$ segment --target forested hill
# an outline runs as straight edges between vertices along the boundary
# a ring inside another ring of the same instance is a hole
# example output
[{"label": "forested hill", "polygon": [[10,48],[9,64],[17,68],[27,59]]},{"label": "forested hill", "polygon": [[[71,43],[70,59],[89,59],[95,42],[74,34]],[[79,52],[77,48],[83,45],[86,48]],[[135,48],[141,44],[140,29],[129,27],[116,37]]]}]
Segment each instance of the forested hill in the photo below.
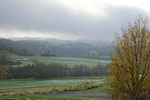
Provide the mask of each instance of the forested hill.
[{"label": "forested hill", "polygon": [[108,46],[98,47],[88,44],[84,43],[65,43],[67,44],[62,44],[58,45],[58,48],[61,50],[58,50],[58,54],[61,55],[65,55],[77,57],[82,57],[89,58],[93,57],[94,58],[100,56],[108,56],[111,51],[112,53],[112,46]]},{"label": "forested hill", "polygon": [[67,44],[62,44],[58,45],[59,50],[58,53],[60,55],[74,56],[78,56],[76,57],[80,56],[84,56],[88,55],[88,53],[92,50],[98,50],[98,48],[94,46],[84,43],[65,43]]},{"label": "forested hill", "polygon": [[32,49],[32,48],[25,47],[11,40],[7,39],[0,38],[0,50],[6,50],[10,53],[20,55],[32,56],[36,54],[35,53]]},{"label": "forested hill", "polygon": [[17,54],[20,55],[28,55],[26,56],[32,55],[36,55],[41,56],[39,55],[46,56],[64,56],[77,57],[94,58],[99,58],[99,56],[108,56],[110,52],[111,54],[112,52],[112,48],[111,44],[109,45],[102,44],[104,45],[102,46],[95,46],[91,44],[79,42],[77,41],[66,41],[53,39],[45,40],[29,39],[19,40],[15,41],[6,39],[0,39],[0,49],[3,50],[7,50],[11,53]]},{"label": "forested hill", "polygon": [[32,39],[34,40],[22,40],[16,41],[16,43],[21,45],[25,47],[31,48],[35,51],[37,55],[54,56],[54,55],[59,56],[64,56],[77,57],[94,58],[100,58],[97,56],[109,56],[109,54],[113,52],[111,44],[107,45],[103,44],[103,46],[95,46],[91,44],[81,42],[73,41],[53,40],[55,39],[51,40],[36,40]]}]

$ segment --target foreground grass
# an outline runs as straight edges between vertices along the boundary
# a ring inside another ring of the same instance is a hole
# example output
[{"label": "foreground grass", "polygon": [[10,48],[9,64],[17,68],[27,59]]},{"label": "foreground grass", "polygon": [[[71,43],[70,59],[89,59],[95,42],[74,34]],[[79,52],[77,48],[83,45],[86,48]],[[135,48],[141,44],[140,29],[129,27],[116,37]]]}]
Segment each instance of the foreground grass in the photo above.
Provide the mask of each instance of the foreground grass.
[{"label": "foreground grass", "polygon": [[[10,87],[8,90],[8,87],[2,87],[6,89],[4,90],[0,90],[0,95],[25,95],[40,94],[58,93],[62,93],[72,91],[79,91],[80,94],[80,92],[83,93],[89,93],[91,92],[92,94],[92,91],[95,91],[96,87],[99,89],[100,89],[101,86],[102,92],[104,88],[103,87],[104,82],[103,84],[104,79],[99,80],[96,78],[98,80],[89,81],[88,77],[87,79],[78,78],[81,80],[82,80],[82,82],[80,81],[79,83],[71,85],[69,82],[65,84],[63,85],[65,86],[56,85],[56,82],[57,83],[62,84],[58,82],[60,82],[58,78],[57,81],[55,80],[56,81],[55,85],[57,86],[42,87],[26,88],[23,87],[22,89],[21,86],[19,90],[18,88],[20,87],[17,87],[17,82],[15,86],[15,87],[13,85],[13,88],[15,88],[16,89],[10,89]],[[69,77],[69,81],[73,82],[77,82],[76,79],[77,78],[70,79]],[[68,81],[68,78],[63,78],[65,79],[60,79],[64,82]],[[94,90],[87,91],[89,90],[87,89],[94,89]],[[99,92],[101,91],[97,90],[97,94],[98,92],[101,93]],[[11,84],[9,84],[11,88],[12,88]],[[24,84],[21,80],[21,85],[22,83]],[[6,84],[4,85],[3,83],[3,86],[6,86]],[[45,85],[44,82],[43,85]],[[20,84],[19,82],[18,84]],[[29,82],[30,84],[30,81]]]},{"label": "foreground grass", "polygon": [[77,85],[75,84],[81,83],[87,81],[87,82],[92,81],[101,81],[105,79],[101,78],[98,78],[94,77],[92,78],[64,78],[48,79],[14,79],[4,80],[0,80],[0,90],[15,89],[31,88],[35,88],[46,87],[63,86],[72,85]]},{"label": "foreground grass", "polygon": [[26,64],[29,64],[33,62],[31,61],[37,60],[44,63],[60,63],[67,64],[71,66],[77,64],[81,64],[89,66],[95,66],[98,62],[99,64],[99,62],[103,64],[110,63],[110,61],[109,60],[105,60],[91,59],[78,58],[70,57],[49,57],[35,56],[11,56],[11,58],[16,59],[23,59],[21,58],[29,59],[27,61],[23,61],[25,65]]},{"label": "foreground grass", "polygon": [[[108,98],[103,98],[97,99],[89,98],[85,98],[67,97],[53,97],[39,96],[35,96],[35,94],[41,94],[58,93],[106,93],[106,90],[107,86],[103,83],[104,79],[103,77],[99,78],[94,77],[88,78],[82,77],[84,78],[69,78],[51,79],[26,79],[8,80],[0,80],[0,86],[1,90],[0,91],[0,95],[4,95],[2,96],[0,96],[0,100],[111,100]],[[33,85],[35,87],[33,88],[29,88]],[[51,87],[46,87],[47,85]],[[11,89],[11,88],[15,88],[16,89]],[[31,95],[32,96],[27,96],[27,95]],[[29,86],[31,86],[30,87],[26,87]],[[46,84],[47,83],[49,84]],[[37,88],[38,87],[40,88]],[[18,89],[19,88],[21,89]]]},{"label": "foreground grass", "polygon": [[74,97],[55,97],[41,96],[0,96],[0,100],[111,100],[108,98],[98,98],[100,99],[92,98],[88,98]]}]

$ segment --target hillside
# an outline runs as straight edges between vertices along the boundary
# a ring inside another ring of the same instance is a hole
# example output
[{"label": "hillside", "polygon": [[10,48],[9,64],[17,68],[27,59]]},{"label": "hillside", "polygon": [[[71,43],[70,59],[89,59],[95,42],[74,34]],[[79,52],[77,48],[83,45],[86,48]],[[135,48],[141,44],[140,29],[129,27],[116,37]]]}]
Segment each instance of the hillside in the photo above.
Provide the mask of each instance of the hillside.
[{"label": "hillside", "polygon": [[13,40],[5,39],[0,39],[0,50],[6,50],[13,54],[29,56],[37,55],[39,56],[43,55],[44,56],[61,56],[76,57],[93,58],[102,58],[99,56],[109,56],[109,53],[112,53],[112,47],[110,43],[110,45],[106,44],[107,45],[103,44],[102,46],[96,46],[89,43],[73,41],[60,40],[54,39],[40,39],[28,38],[24,38],[22,39],[11,39]]},{"label": "hillside", "polygon": [[0,50],[6,50],[10,53],[20,55],[32,56],[36,54],[35,53],[32,49],[32,48],[25,47],[20,44],[17,43],[11,40],[7,39],[0,38]]},{"label": "hillside", "polygon": [[[37,55],[42,55],[42,54],[62,56],[77,57],[83,57],[98,58],[98,56],[109,56],[109,53],[112,53],[112,47],[110,43],[110,45],[106,44],[108,45],[103,44],[103,46],[95,46],[91,44],[82,42],[72,41],[66,41],[53,39],[48,40],[48,39],[43,40],[39,39],[40,40],[24,40],[14,41],[18,44],[22,45],[24,47],[30,48],[35,51]],[[93,56],[89,55],[89,52],[93,50],[97,52],[97,54]]]}]

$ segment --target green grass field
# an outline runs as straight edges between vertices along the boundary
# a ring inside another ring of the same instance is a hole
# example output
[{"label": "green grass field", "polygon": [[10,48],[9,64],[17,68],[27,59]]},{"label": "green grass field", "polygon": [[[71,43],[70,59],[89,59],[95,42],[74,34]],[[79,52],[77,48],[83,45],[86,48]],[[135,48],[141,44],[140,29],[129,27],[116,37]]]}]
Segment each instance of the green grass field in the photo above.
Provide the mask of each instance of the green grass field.
[{"label": "green grass field", "polygon": [[100,81],[105,79],[102,78],[60,78],[56,79],[14,79],[4,80],[0,80],[0,90],[15,89],[30,88],[46,87],[61,86],[73,85],[87,81]]},{"label": "green grass field", "polygon": [[[40,92],[41,90],[41,88],[54,87],[59,87],[70,86],[74,86],[80,83],[93,81],[97,82],[101,82],[101,85],[97,87],[89,89],[77,90],[73,91],[63,92],[61,93],[106,93],[107,86],[105,85],[104,81],[104,77],[77,77],[75,78],[72,77],[68,78],[64,78],[46,79],[32,79],[34,78],[26,79],[16,79],[0,80],[0,91],[10,91],[13,89],[17,89],[17,91],[23,92],[19,90],[22,89],[40,88]],[[98,63],[107,64],[111,62],[107,60],[89,59],[80,58],[64,57],[50,57],[32,56],[11,56],[12,59],[28,59],[26,60],[20,60],[24,63],[21,65],[29,64],[30,64],[35,60],[37,60],[44,63],[60,63],[67,64],[71,66],[75,65],[76,64],[81,64],[89,66],[94,66]],[[33,96],[0,96],[0,98],[5,99],[25,100],[107,100],[102,98],[97,99],[89,98],[85,98],[67,97],[49,97],[37,96],[31,95]],[[16,65],[19,66],[21,66],[20,65]]]},{"label": "green grass field", "polygon": [[111,62],[109,60],[105,60],[91,59],[78,58],[68,57],[48,57],[34,56],[11,56],[12,59],[28,59],[26,61],[20,60],[25,64],[30,64],[33,62],[31,61],[37,60],[44,63],[60,63],[67,64],[71,66],[77,64],[81,64],[89,66],[94,66],[98,63],[106,64]]},{"label": "green grass field", "polygon": [[88,98],[74,97],[55,97],[41,96],[0,96],[0,100],[110,100],[110,98]]}]

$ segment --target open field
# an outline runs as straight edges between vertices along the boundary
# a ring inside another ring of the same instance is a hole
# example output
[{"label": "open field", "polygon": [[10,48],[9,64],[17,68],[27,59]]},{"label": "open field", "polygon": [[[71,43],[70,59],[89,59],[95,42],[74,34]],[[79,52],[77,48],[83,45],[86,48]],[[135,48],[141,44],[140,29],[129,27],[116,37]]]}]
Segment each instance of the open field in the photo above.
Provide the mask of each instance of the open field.
[{"label": "open field", "polygon": [[52,79],[42,79],[44,80],[38,79],[26,79],[8,80],[0,80],[0,95],[36,95],[34,94],[38,95],[56,93],[74,94],[78,93],[87,94],[94,94],[92,95],[99,94],[106,94],[107,87],[104,82],[104,78],[102,77],[100,78],[96,77],[91,78],[87,78],[83,77],[85,78],[70,78]]},{"label": "open field", "polygon": [[33,88],[46,87],[61,86],[73,85],[87,81],[102,81],[105,79],[101,78],[59,78],[57,79],[14,79],[4,80],[0,80],[0,90],[15,89],[29,88]]},{"label": "open field", "polygon": [[[32,78],[26,79],[16,79],[0,80],[0,95],[19,95],[17,96],[1,96],[0,98],[8,99],[11,98],[22,100],[24,99],[33,100],[57,100],[100,100],[106,100],[106,98],[92,99],[94,98],[88,98],[68,97],[54,97],[36,96],[33,95],[42,94],[61,93],[85,93],[91,93],[89,94],[96,93],[100,93],[105,94],[106,92],[107,87],[104,82],[104,77],[67,77],[69,78],[65,78],[45,79],[36,79]],[[28,64],[32,64],[34,60],[37,60],[44,63],[60,63],[67,64],[71,66],[78,64],[81,64],[89,66],[94,66],[98,63],[107,64],[111,62],[107,60],[89,59],[80,58],[64,57],[51,57],[31,56],[11,56],[12,59],[18,59],[24,63],[22,65]],[[30,96],[18,96],[20,95],[32,95]],[[91,82],[96,82],[94,83],[89,83]],[[19,66],[21,65],[16,65]],[[98,84],[100,85],[95,85]]]},{"label": "open field", "polygon": [[90,98],[76,97],[56,97],[42,96],[0,96],[1,99],[0,100],[112,100],[108,98]]},{"label": "open field", "polygon": [[[111,62],[109,60],[105,60],[91,59],[78,58],[68,57],[48,57],[34,56],[11,56],[12,59],[19,59],[25,64],[30,64],[33,62],[31,61],[37,60],[44,63],[60,63],[67,64],[71,66],[77,64],[81,64],[89,66],[94,66],[98,63],[107,64]],[[24,59],[26,60],[23,60]]]}]

